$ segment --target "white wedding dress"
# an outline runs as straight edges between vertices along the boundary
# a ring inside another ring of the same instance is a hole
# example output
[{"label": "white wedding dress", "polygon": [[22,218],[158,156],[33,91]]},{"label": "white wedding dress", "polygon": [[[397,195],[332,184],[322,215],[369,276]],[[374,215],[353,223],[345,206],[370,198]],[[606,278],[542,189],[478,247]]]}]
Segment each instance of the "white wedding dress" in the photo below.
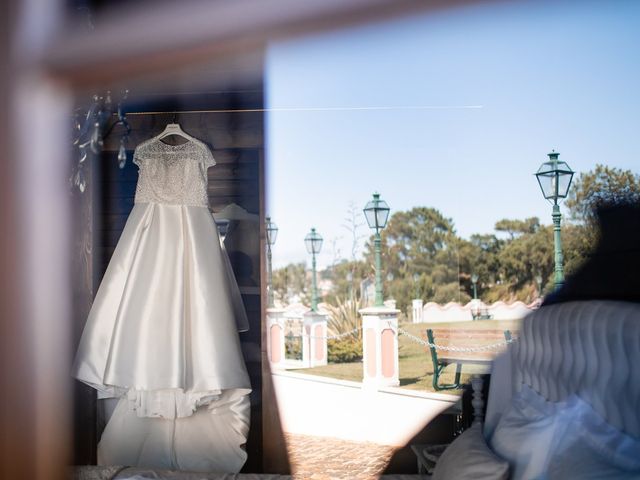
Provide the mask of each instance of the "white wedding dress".
[{"label": "white wedding dress", "polygon": [[119,401],[103,433],[98,449],[98,463],[199,471],[238,472],[246,460],[245,445],[249,427],[249,401],[250,385],[237,332],[248,328],[238,288],[220,244],[216,225],[208,209],[207,186],[207,168],[216,162],[205,144],[195,139],[173,147],[154,137],[137,147],[134,156],[139,172],[135,203],[99,288],[84,330],[73,367],[74,376],[98,390],[99,398],[119,397]]}]

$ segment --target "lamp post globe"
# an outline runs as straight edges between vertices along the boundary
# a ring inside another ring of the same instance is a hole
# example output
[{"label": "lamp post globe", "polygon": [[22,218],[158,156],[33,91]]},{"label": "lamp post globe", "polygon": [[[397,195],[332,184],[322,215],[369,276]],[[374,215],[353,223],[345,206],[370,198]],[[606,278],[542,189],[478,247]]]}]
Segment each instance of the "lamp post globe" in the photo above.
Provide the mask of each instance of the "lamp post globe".
[{"label": "lamp post globe", "polygon": [[304,240],[307,251],[312,255],[312,290],[311,307],[312,311],[317,312],[318,302],[316,270],[316,256],[320,251],[322,246],[323,240],[322,236],[318,233],[315,228],[311,228],[311,231],[306,236]]},{"label": "lamp post globe", "polygon": [[270,217],[266,217],[266,237],[268,245],[274,245],[276,242],[278,231],[279,230],[276,224],[272,221]]},{"label": "lamp post globe", "polygon": [[365,206],[363,210],[368,225],[374,232],[374,244],[375,266],[375,284],[376,288],[375,299],[375,306],[383,306],[383,291],[381,273],[381,239],[380,232],[386,225],[389,215],[390,209],[387,203],[381,199],[379,193],[374,193],[373,198]]},{"label": "lamp post globe", "polygon": [[265,229],[266,233],[267,259],[267,282],[268,304],[269,308],[274,306],[274,299],[272,283],[272,247],[275,243],[277,238],[278,228],[274,222],[272,222],[270,217],[266,217],[265,221],[266,227]]},{"label": "lamp post globe", "polygon": [[554,282],[556,289],[562,285],[564,280],[563,269],[563,259],[561,239],[561,216],[560,212],[559,201],[567,197],[574,173],[566,162],[560,161],[558,152],[553,151],[548,154],[549,160],[543,163],[535,174],[544,198],[550,201],[553,205],[552,216],[554,227],[554,261],[555,265]]}]

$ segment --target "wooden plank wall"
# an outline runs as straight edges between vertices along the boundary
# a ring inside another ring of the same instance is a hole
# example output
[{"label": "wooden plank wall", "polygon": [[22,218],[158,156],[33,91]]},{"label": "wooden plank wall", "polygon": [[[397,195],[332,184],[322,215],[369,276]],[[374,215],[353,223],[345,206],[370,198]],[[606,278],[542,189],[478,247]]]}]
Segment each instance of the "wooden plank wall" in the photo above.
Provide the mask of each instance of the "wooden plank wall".
[{"label": "wooden plank wall", "polygon": [[[96,232],[95,259],[96,280],[99,284],[133,206],[138,167],[132,164],[133,150],[137,144],[161,132],[168,122],[177,121],[186,132],[209,145],[218,164],[209,169],[208,195],[211,208],[215,213],[231,203],[239,205],[260,220],[263,180],[261,176],[264,153],[264,125],[262,112],[232,113],[161,113],[210,110],[242,110],[263,108],[262,86],[245,90],[194,94],[131,96],[125,107],[132,130],[127,143],[128,160],[125,168],[119,170],[116,157],[122,130],[117,126],[105,141],[104,152],[97,166],[99,173],[99,183],[96,187],[99,197],[94,209]],[[251,396],[251,427],[247,447],[248,459],[244,472],[263,472],[262,423],[261,288],[241,288],[250,323],[250,331],[240,334],[242,346],[253,390]],[[261,262],[261,251],[246,252]],[[261,243],[257,237],[252,243],[258,250]],[[258,264],[257,277],[260,286],[260,268]],[[256,236],[261,231],[256,225]]]},{"label": "wooden plank wall", "polygon": [[[80,193],[78,189],[72,189],[71,200],[73,218],[72,273],[72,344],[73,349],[72,354],[74,356],[82,334],[96,291],[99,280],[95,266],[95,241],[94,212],[98,205],[97,199],[99,194],[96,168],[100,161],[89,161],[85,165],[87,184],[84,193]],[[97,421],[97,399],[96,390],[81,382],[75,380],[73,395],[74,402],[73,415],[73,459],[75,465],[95,464],[98,438],[96,429]],[[72,156],[71,161],[75,162],[76,158]]]}]

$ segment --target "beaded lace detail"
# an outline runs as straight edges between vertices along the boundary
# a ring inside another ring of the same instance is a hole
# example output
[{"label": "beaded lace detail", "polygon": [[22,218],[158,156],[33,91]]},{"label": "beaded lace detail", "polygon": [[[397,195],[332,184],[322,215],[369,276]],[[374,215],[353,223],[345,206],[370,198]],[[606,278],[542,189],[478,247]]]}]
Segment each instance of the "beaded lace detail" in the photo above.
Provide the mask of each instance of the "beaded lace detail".
[{"label": "beaded lace detail", "polygon": [[135,203],[154,203],[195,206],[208,206],[207,185],[207,167],[214,165],[215,161],[208,147],[201,141],[194,139],[179,145],[169,145],[156,138],[152,138],[136,147],[133,162],[139,166],[139,176],[136,190]]}]

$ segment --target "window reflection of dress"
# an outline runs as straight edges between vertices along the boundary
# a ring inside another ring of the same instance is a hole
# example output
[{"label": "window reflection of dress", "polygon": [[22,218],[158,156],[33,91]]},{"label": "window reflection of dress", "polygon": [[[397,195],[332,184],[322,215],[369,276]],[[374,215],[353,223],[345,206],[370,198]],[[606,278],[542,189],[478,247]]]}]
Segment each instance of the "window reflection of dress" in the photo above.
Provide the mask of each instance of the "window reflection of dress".
[{"label": "window reflection of dress", "polygon": [[255,252],[260,252],[260,221],[258,215],[250,213],[242,207],[232,203],[213,215],[217,219],[225,219],[228,223],[228,227],[225,242],[228,253],[238,284],[242,287],[255,287],[259,285],[259,257],[255,256]]},{"label": "window reflection of dress", "polygon": [[207,168],[215,163],[208,148],[196,139],[172,147],[155,138],[139,145],[133,158],[140,170],[135,203],[97,294],[84,331],[73,367],[73,375],[97,389],[100,398],[121,397],[104,431],[98,450],[99,463],[204,471],[238,472],[247,459],[242,447],[248,434],[250,384],[242,356],[237,330],[247,330],[246,316],[238,315],[237,286],[222,253],[216,227],[207,205]]}]

